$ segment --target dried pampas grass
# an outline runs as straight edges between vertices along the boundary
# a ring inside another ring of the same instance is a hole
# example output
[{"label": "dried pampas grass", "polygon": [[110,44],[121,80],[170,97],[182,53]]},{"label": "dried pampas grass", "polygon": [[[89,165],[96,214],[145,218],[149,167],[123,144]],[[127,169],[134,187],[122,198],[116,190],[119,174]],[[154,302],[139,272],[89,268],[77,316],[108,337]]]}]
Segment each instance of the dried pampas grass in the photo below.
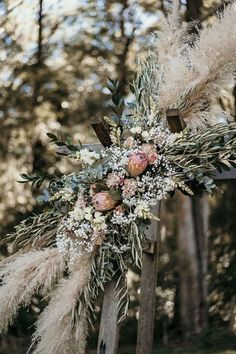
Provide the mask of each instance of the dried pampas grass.
[{"label": "dried pampas grass", "polygon": [[80,305],[77,309],[78,300],[80,295],[89,281],[91,276],[91,269],[92,259],[90,255],[81,256],[77,267],[68,279],[62,279],[59,283],[57,289],[52,293],[50,302],[40,317],[37,323],[37,328],[33,338],[33,344],[31,348],[35,345],[34,354],[84,354],[85,352],[87,332],[88,331],[87,314],[86,304],[80,303]]},{"label": "dried pampas grass", "polygon": [[48,249],[38,251],[34,251],[26,253],[14,258],[9,262],[2,265],[0,263],[0,277],[3,284],[0,288],[0,332],[6,331],[8,327],[13,321],[21,305],[25,306],[29,305],[32,297],[38,290],[42,295],[46,295],[54,286],[58,279],[62,277],[65,265],[63,258],[56,248]]},{"label": "dried pampas grass", "polygon": [[[143,91],[141,101],[141,103],[147,113],[155,114],[165,120],[167,110],[173,108],[179,109],[189,127],[207,126],[212,125],[217,123],[218,117],[223,114],[221,110],[216,111],[212,104],[218,98],[222,96],[222,90],[229,85],[235,77],[236,65],[236,8],[235,1],[225,9],[224,13],[219,15],[211,27],[206,26],[201,30],[197,30],[199,35],[194,37],[188,31],[186,24],[181,24],[178,17],[177,4],[176,0],[173,10],[167,19],[163,19],[161,23],[162,32],[156,36],[154,43],[145,61],[141,64],[138,76],[138,80],[135,85],[135,90],[140,94],[140,86]],[[142,85],[139,84],[141,79]]]}]

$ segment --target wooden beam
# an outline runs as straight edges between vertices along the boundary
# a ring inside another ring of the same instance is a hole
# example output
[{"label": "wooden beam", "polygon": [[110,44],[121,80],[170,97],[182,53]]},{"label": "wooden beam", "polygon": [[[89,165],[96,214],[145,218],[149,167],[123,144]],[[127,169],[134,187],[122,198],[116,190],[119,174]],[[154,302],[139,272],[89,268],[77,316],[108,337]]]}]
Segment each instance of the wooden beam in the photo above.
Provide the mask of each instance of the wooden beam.
[{"label": "wooden beam", "polygon": [[118,321],[118,302],[119,300],[117,296],[117,291],[115,288],[115,281],[113,280],[105,286],[105,290],[102,309],[100,324],[99,336],[97,350],[97,354],[116,354],[118,349],[119,330]]},{"label": "wooden beam", "polygon": [[236,180],[236,168],[232,168],[228,171],[224,171],[221,173],[217,171],[212,174],[212,179],[213,177],[214,181],[221,181]]},{"label": "wooden beam", "polygon": [[177,109],[169,109],[166,113],[166,117],[170,127],[171,132],[176,133],[178,133],[182,131],[186,126],[186,125],[183,119],[180,114],[179,110]]},{"label": "wooden beam", "polygon": [[109,131],[108,125],[106,123],[102,118],[94,117],[90,120],[91,125],[95,132],[99,140],[104,147],[109,147],[112,143],[110,136]]},{"label": "wooden beam", "polygon": [[[153,351],[153,340],[154,330],[155,310],[156,292],[157,272],[157,266],[158,254],[157,245],[159,230],[159,224],[157,221],[153,221],[148,231],[149,239],[152,239],[152,247],[154,247],[153,251],[143,249],[143,260],[141,278],[140,308],[139,312],[137,345],[136,350],[136,354],[151,354]],[[160,202],[155,209],[155,215],[160,216]]]}]

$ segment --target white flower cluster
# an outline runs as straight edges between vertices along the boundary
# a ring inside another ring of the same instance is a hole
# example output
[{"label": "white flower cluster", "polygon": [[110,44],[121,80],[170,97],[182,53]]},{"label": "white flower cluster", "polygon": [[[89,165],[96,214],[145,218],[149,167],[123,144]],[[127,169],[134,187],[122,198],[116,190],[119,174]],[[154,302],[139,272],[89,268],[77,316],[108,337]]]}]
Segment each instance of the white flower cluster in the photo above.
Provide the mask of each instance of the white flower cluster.
[{"label": "white flower cluster", "polygon": [[164,125],[159,124],[153,125],[152,123],[152,126],[145,129],[144,128],[143,130],[141,126],[136,126],[131,128],[130,131],[132,134],[140,136],[141,138],[147,142],[148,142],[152,141],[155,145],[156,144],[160,147],[167,142],[168,138],[172,135],[168,129],[163,126]]},{"label": "white flower cluster", "polygon": [[82,165],[86,166],[86,165],[90,166],[94,164],[94,162],[95,162],[100,158],[100,154],[94,151],[90,151],[89,149],[85,148],[78,151],[76,153],[76,158],[81,161]]},{"label": "white flower cluster", "polygon": [[125,177],[127,175],[127,171],[126,168],[130,154],[135,151],[138,151],[138,149],[126,149],[115,145],[108,148],[102,152],[102,154],[104,158],[108,158],[108,163],[107,161],[108,166],[112,171],[117,173],[117,175],[121,177]]},{"label": "white flower cluster", "polygon": [[102,215],[102,213],[97,211],[91,206],[87,207],[82,197],[79,197],[77,201],[73,210],[69,212],[68,216],[62,223],[58,231],[56,239],[58,249],[68,260],[70,264],[74,264],[78,259],[84,252],[88,253],[92,253],[96,245],[100,244],[105,237],[107,230],[106,216]]},{"label": "white flower cluster", "polygon": [[74,195],[74,191],[72,190],[71,186],[66,186],[62,188],[57,192],[50,198],[50,201],[54,201],[60,199],[63,201],[70,201],[72,200]]}]

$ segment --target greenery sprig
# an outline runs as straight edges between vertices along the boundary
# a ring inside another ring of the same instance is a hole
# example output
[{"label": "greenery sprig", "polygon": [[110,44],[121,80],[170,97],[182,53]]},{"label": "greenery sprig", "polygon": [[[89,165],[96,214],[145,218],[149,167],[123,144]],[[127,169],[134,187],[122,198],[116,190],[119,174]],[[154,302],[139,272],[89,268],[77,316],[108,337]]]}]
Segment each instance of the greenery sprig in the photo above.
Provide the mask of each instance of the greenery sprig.
[{"label": "greenery sprig", "polygon": [[77,145],[74,143],[72,138],[68,136],[64,137],[62,133],[60,132],[56,133],[58,134],[48,133],[47,134],[48,138],[49,137],[51,143],[55,144],[59,149],[58,152],[58,154],[63,155],[67,155],[76,152],[80,150],[82,146],[81,142],[78,139],[78,145]]}]

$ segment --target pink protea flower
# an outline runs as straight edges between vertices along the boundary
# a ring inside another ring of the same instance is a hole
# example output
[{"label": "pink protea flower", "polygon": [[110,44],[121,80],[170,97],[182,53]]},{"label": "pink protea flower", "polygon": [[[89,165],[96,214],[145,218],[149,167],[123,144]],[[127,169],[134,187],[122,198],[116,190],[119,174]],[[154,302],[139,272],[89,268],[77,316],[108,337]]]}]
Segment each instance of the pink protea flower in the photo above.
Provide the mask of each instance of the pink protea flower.
[{"label": "pink protea flower", "polygon": [[147,154],[146,154],[143,152],[135,152],[137,153],[133,153],[129,158],[127,168],[128,171],[132,177],[135,177],[143,173],[146,168],[148,165],[148,159]]},{"label": "pink protea flower", "polygon": [[108,192],[98,192],[100,193],[96,193],[93,198],[92,201],[94,208],[98,211],[107,211],[112,209],[116,206],[117,202],[116,200],[112,199],[112,198]]},{"label": "pink protea flower", "polygon": [[155,152],[151,153],[147,155],[148,156],[148,160],[150,164],[154,164],[158,159],[158,154]]},{"label": "pink protea flower", "polygon": [[136,192],[138,187],[136,182],[135,179],[131,178],[132,179],[125,179],[124,181],[124,185],[122,191],[123,189],[123,194],[125,197],[129,197],[133,196]]},{"label": "pink protea flower", "polygon": [[114,187],[116,188],[123,183],[124,178],[123,178],[117,174],[115,173],[109,173],[107,177],[107,179],[106,183],[109,188],[114,188]]}]

